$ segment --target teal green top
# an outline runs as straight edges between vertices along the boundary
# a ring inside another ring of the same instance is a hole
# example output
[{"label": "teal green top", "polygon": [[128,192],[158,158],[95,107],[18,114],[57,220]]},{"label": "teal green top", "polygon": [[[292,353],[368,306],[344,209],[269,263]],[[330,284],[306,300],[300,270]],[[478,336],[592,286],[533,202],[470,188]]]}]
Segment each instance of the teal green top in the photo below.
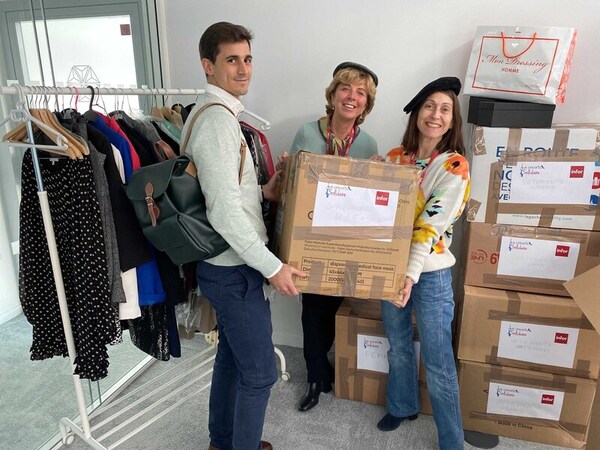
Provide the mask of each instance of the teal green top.
[{"label": "teal green top", "polygon": [[[296,153],[301,150],[305,150],[313,153],[326,154],[326,142],[319,128],[318,119],[301,126],[294,139],[291,147],[290,154]],[[355,139],[350,147],[348,156],[354,158],[367,159],[374,155],[378,154],[377,144],[374,138],[361,129],[358,135]]]}]

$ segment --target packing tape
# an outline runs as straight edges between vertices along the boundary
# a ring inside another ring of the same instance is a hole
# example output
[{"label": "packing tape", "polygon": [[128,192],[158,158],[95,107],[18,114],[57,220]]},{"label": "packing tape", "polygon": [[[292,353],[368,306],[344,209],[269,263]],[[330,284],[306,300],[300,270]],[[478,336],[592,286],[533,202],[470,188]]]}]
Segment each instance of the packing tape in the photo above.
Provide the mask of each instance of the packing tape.
[{"label": "packing tape", "polygon": [[516,315],[517,317],[520,313],[521,304],[521,300],[518,292],[510,291],[506,292],[508,300],[507,310],[507,314]]},{"label": "packing tape", "polygon": [[315,261],[311,263],[310,269],[307,286],[307,292],[318,292],[324,278],[325,272],[325,263],[320,261]]},{"label": "packing tape", "polygon": [[587,430],[587,425],[563,421],[554,421],[549,419],[531,418],[527,418],[501,414],[495,414],[473,411],[469,411],[468,415],[470,419],[483,420],[494,422],[502,422],[514,424],[520,424],[527,425],[522,428],[527,428],[527,426],[534,426],[544,428],[551,428],[561,430],[569,434],[576,441],[581,442],[582,446],[578,446],[575,448],[582,448]]},{"label": "packing tape", "polygon": [[522,300],[518,292],[512,291],[506,291],[508,302],[506,311],[500,311],[492,309],[488,310],[488,320],[495,320],[499,321],[506,320],[543,325],[573,328],[577,328],[587,330],[593,330],[594,328],[586,316],[582,312],[579,318],[547,318],[536,315],[535,316],[521,313]]},{"label": "packing tape", "polygon": [[552,146],[552,150],[559,152],[564,152],[565,156],[567,156],[569,138],[570,130],[568,129],[555,129],[554,140]]},{"label": "packing tape", "polygon": [[474,144],[473,149],[473,156],[481,156],[487,154],[484,136],[483,128],[476,126],[473,135]]},{"label": "packing tape", "polygon": [[411,224],[406,226],[396,226],[392,227],[378,226],[352,227],[320,227],[306,226],[302,227],[298,226],[293,227],[292,236],[292,240],[326,240],[355,239],[359,240],[378,239],[408,239],[412,238],[413,228]]},{"label": "packing tape", "polygon": [[371,174],[370,171],[371,164],[369,164],[365,161],[350,161],[350,169],[348,175],[353,178],[376,179],[374,174]]},{"label": "packing tape", "polygon": [[566,376],[555,374],[545,374],[551,375],[551,379],[545,379],[537,378],[521,374],[508,373],[503,366],[495,365],[491,365],[489,369],[483,371],[483,382],[488,383],[493,381],[509,384],[521,385],[525,387],[533,386],[536,388],[557,390],[573,394],[577,393],[577,384],[572,382],[567,381]]},{"label": "packing tape", "polygon": [[500,161],[490,164],[490,175],[488,183],[488,199],[487,208],[485,212],[485,222],[490,223],[495,223],[497,220],[498,209],[499,207],[500,183],[502,171],[503,171],[504,163]]},{"label": "packing tape", "polygon": [[387,376],[388,375],[369,371],[357,370],[352,373],[349,371],[348,375],[354,377],[354,399],[362,399],[364,395],[365,385],[367,380],[376,382],[369,383],[369,387],[376,383],[377,389],[376,400],[377,404],[385,405],[386,393],[386,382]]},{"label": "packing tape", "polygon": [[[381,320],[352,317],[348,317],[348,332],[345,337],[346,341],[343,345],[348,345],[352,347],[356,347],[357,334],[362,334],[372,336],[385,337],[385,331],[383,327],[383,323]],[[359,320],[361,324],[359,327]]]},{"label": "packing tape", "polygon": [[478,212],[481,207],[482,203],[479,201],[472,198],[471,197],[468,201],[467,205],[466,216],[467,221],[472,222],[476,220],[476,217]]},{"label": "packing tape", "polygon": [[[543,364],[528,362],[530,361],[518,360],[498,356],[498,346],[492,346],[491,353],[485,356],[485,360],[486,364],[503,365],[523,368],[530,370],[537,370],[547,372],[562,372],[562,374],[581,378],[590,379],[591,371],[591,361],[578,359],[574,363],[574,367],[572,368],[561,367]],[[535,365],[535,369],[531,368]]]},{"label": "packing tape", "polygon": [[506,150],[505,154],[512,154],[519,153],[521,148],[522,128],[510,128],[507,139]]},{"label": "packing tape", "polygon": [[[554,216],[559,215],[582,217],[590,217],[594,219],[590,230],[600,231],[600,208],[596,205],[557,205],[552,208],[534,204],[523,204],[499,203],[498,198],[489,197],[493,199],[488,206],[486,214],[486,223],[494,223],[497,219],[497,214],[508,214],[529,216],[540,215],[540,221],[547,222],[550,218],[554,219]],[[541,226],[539,222],[533,226]]]},{"label": "packing tape", "polygon": [[587,241],[587,248],[584,256],[591,257],[600,257],[600,232],[591,232]]},{"label": "packing tape", "polygon": [[359,263],[347,260],[346,259],[342,287],[342,295],[351,297],[354,296],[355,291],[357,284],[358,279]]},{"label": "packing tape", "polygon": [[556,213],[556,208],[550,207],[543,207],[541,210],[540,218],[538,224],[538,226],[543,227],[551,227],[553,219]]},{"label": "packing tape", "polygon": [[336,391],[339,392],[339,395],[344,398],[349,398],[349,382],[348,377],[341,376],[341,374],[347,374],[349,371],[349,358],[345,357],[336,357],[336,372],[335,376],[336,380]]},{"label": "packing tape", "polygon": [[529,287],[534,285],[539,291],[544,290],[549,290],[556,291],[551,295],[569,296],[563,285],[564,280],[552,280],[529,277],[525,276],[521,277],[516,276],[500,275],[492,273],[486,273],[482,275],[482,284],[488,286],[496,288],[501,285],[503,289],[512,290],[523,290],[523,287]]},{"label": "packing tape", "polygon": [[[495,224],[491,224],[489,235],[498,237],[507,236],[512,236],[526,238],[532,238],[546,240],[553,240],[577,243],[585,245],[592,236],[596,236],[596,233],[590,233],[589,231],[570,229],[565,229],[538,227],[523,225]],[[599,244],[600,242],[600,234],[597,234]]]},{"label": "packing tape", "polygon": [[383,298],[383,293],[384,291],[386,278],[382,276],[373,276],[372,281],[371,288],[369,292],[369,297],[373,299],[379,299]]}]

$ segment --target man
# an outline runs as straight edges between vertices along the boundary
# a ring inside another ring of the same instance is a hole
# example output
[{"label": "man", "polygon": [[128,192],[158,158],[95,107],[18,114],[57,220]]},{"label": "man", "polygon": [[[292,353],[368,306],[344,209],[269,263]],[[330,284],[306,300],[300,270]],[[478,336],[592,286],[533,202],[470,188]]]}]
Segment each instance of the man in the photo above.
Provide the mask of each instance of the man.
[{"label": "man", "polygon": [[[292,276],[305,276],[302,272],[282,262],[266,248],[267,238],[260,205],[261,195],[275,201],[280,170],[261,191],[237,118],[223,106],[211,106],[201,113],[193,126],[186,153],[192,158],[198,168],[198,178],[206,199],[207,216],[214,228],[232,247],[220,255],[198,264],[197,275],[199,287],[216,311],[219,335],[219,343],[213,371],[209,411],[210,450],[219,449],[272,449],[271,444],[260,440],[270,391],[277,378],[269,302],[265,298],[263,287],[265,278],[283,295],[298,295]],[[221,22],[211,25],[202,35],[199,46],[202,66],[207,77],[206,94],[197,101],[196,109],[209,102],[223,103],[237,115],[244,109],[238,98],[247,93],[252,74],[251,33],[242,26]],[[241,157],[241,150],[248,155],[245,159]],[[239,175],[242,161],[241,180]]]}]

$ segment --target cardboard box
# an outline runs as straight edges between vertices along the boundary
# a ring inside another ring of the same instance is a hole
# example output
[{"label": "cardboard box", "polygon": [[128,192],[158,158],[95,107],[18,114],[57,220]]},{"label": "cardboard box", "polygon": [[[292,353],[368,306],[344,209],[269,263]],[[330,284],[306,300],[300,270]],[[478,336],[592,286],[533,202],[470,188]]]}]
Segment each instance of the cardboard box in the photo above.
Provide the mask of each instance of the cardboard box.
[{"label": "cardboard box", "polygon": [[575,302],[569,298],[532,294],[465,286],[465,290],[458,355],[458,359],[514,367],[591,379],[597,379],[600,372],[600,337]]},{"label": "cardboard box", "polygon": [[471,96],[469,101],[468,122],[479,125],[491,127],[530,128],[547,128],[551,127],[553,115],[556,105],[527,102],[503,100],[475,96]]},{"label": "cardboard box", "polygon": [[467,231],[467,246],[465,256],[465,284],[475,286],[540,293],[563,296],[570,296],[562,283],[600,264],[600,232],[507,225],[480,223],[468,223]]},{"label": "cardboard box", "polygon": [[[566,283],[565,286],[576,302],[585,314],[597,331],[600,331],[600,309],[598,305],[600,297],[600,265]],[[587,443],[587,449],[600,449],[600,396],[596,396],[593,404]]]},{"label": "cardboard box", "polygon": [[467,430],[571,448],[584,448],[586,441],[592,403],[596,389],[596,381],[581,378],[561,376],[547,373],[466,361],[460,361],[459,380],[463,426]]},{"label": "cardboard box", "polygon": [[600,231],[600,210],[597,205],[600,192],[600,168],[596,162],[599,156],[600,140],[598,136],[600,124],[592,128],[566,128],[558,127],[547,129],[473,127],[471,142],[473,156],[471,166],[471,196],[467,208],[467,221],[480,222]]},{"label": "cardboard box", "polygon": [[[382,321],[377,319],[359,317],[351,302],[346,298],[340,307],[336,316],[335,367],[335,397],[385,406],[386,402],[386,389],[388,374],[387,351],[389,347]],[[419,379],[421,402],[421,412],[425,414],[432,414],[425,379],[425,372],[423,366],[419,365]],[[419,344],[415,333],[415,348],[418,358]],[[360,305],[359,301],[354,305]]]},{"label": "cardboard box", "polygon": [[308,273],[306,278],[295,280],[299,291],[329,295],[392,300],[396,298],[404,283],[413,225],[416,198],[419,181],[419,170],[411,167],[371,161],[299,152],[288,159],[285,185],[281,196],[276,227],[276,253],[283,261]]}]

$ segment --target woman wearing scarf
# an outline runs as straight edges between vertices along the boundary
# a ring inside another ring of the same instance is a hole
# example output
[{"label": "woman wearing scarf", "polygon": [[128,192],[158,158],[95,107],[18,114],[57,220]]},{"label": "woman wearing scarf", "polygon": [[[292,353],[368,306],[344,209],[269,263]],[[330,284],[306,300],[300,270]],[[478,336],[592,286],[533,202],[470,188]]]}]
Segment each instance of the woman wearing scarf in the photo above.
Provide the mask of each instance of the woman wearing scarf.
[{"label": "woman wearing scarf", "polygon": [[[371,70],[359,64],[351,62],[343,62],[336,67],[333,74],[333,79],[325,92],[326,102],[326,115],[317,120],[305,124],[298,130],[291,147],[291,153],[303,150],[315,153],[365,159],[376,157],[378,153],[376,141],[359,127],[374,106],[378,78]],[[332,388],[331,384],[334,379],[334,371],[327,357],[335,336],[335,316],[343,298],[315,294],[303,293],[302,298],[302,317],[304,356],[307,367],[307,390],[298,407],[299,411],[307,411],[318,404],[320,392],[330,392]]]}]

